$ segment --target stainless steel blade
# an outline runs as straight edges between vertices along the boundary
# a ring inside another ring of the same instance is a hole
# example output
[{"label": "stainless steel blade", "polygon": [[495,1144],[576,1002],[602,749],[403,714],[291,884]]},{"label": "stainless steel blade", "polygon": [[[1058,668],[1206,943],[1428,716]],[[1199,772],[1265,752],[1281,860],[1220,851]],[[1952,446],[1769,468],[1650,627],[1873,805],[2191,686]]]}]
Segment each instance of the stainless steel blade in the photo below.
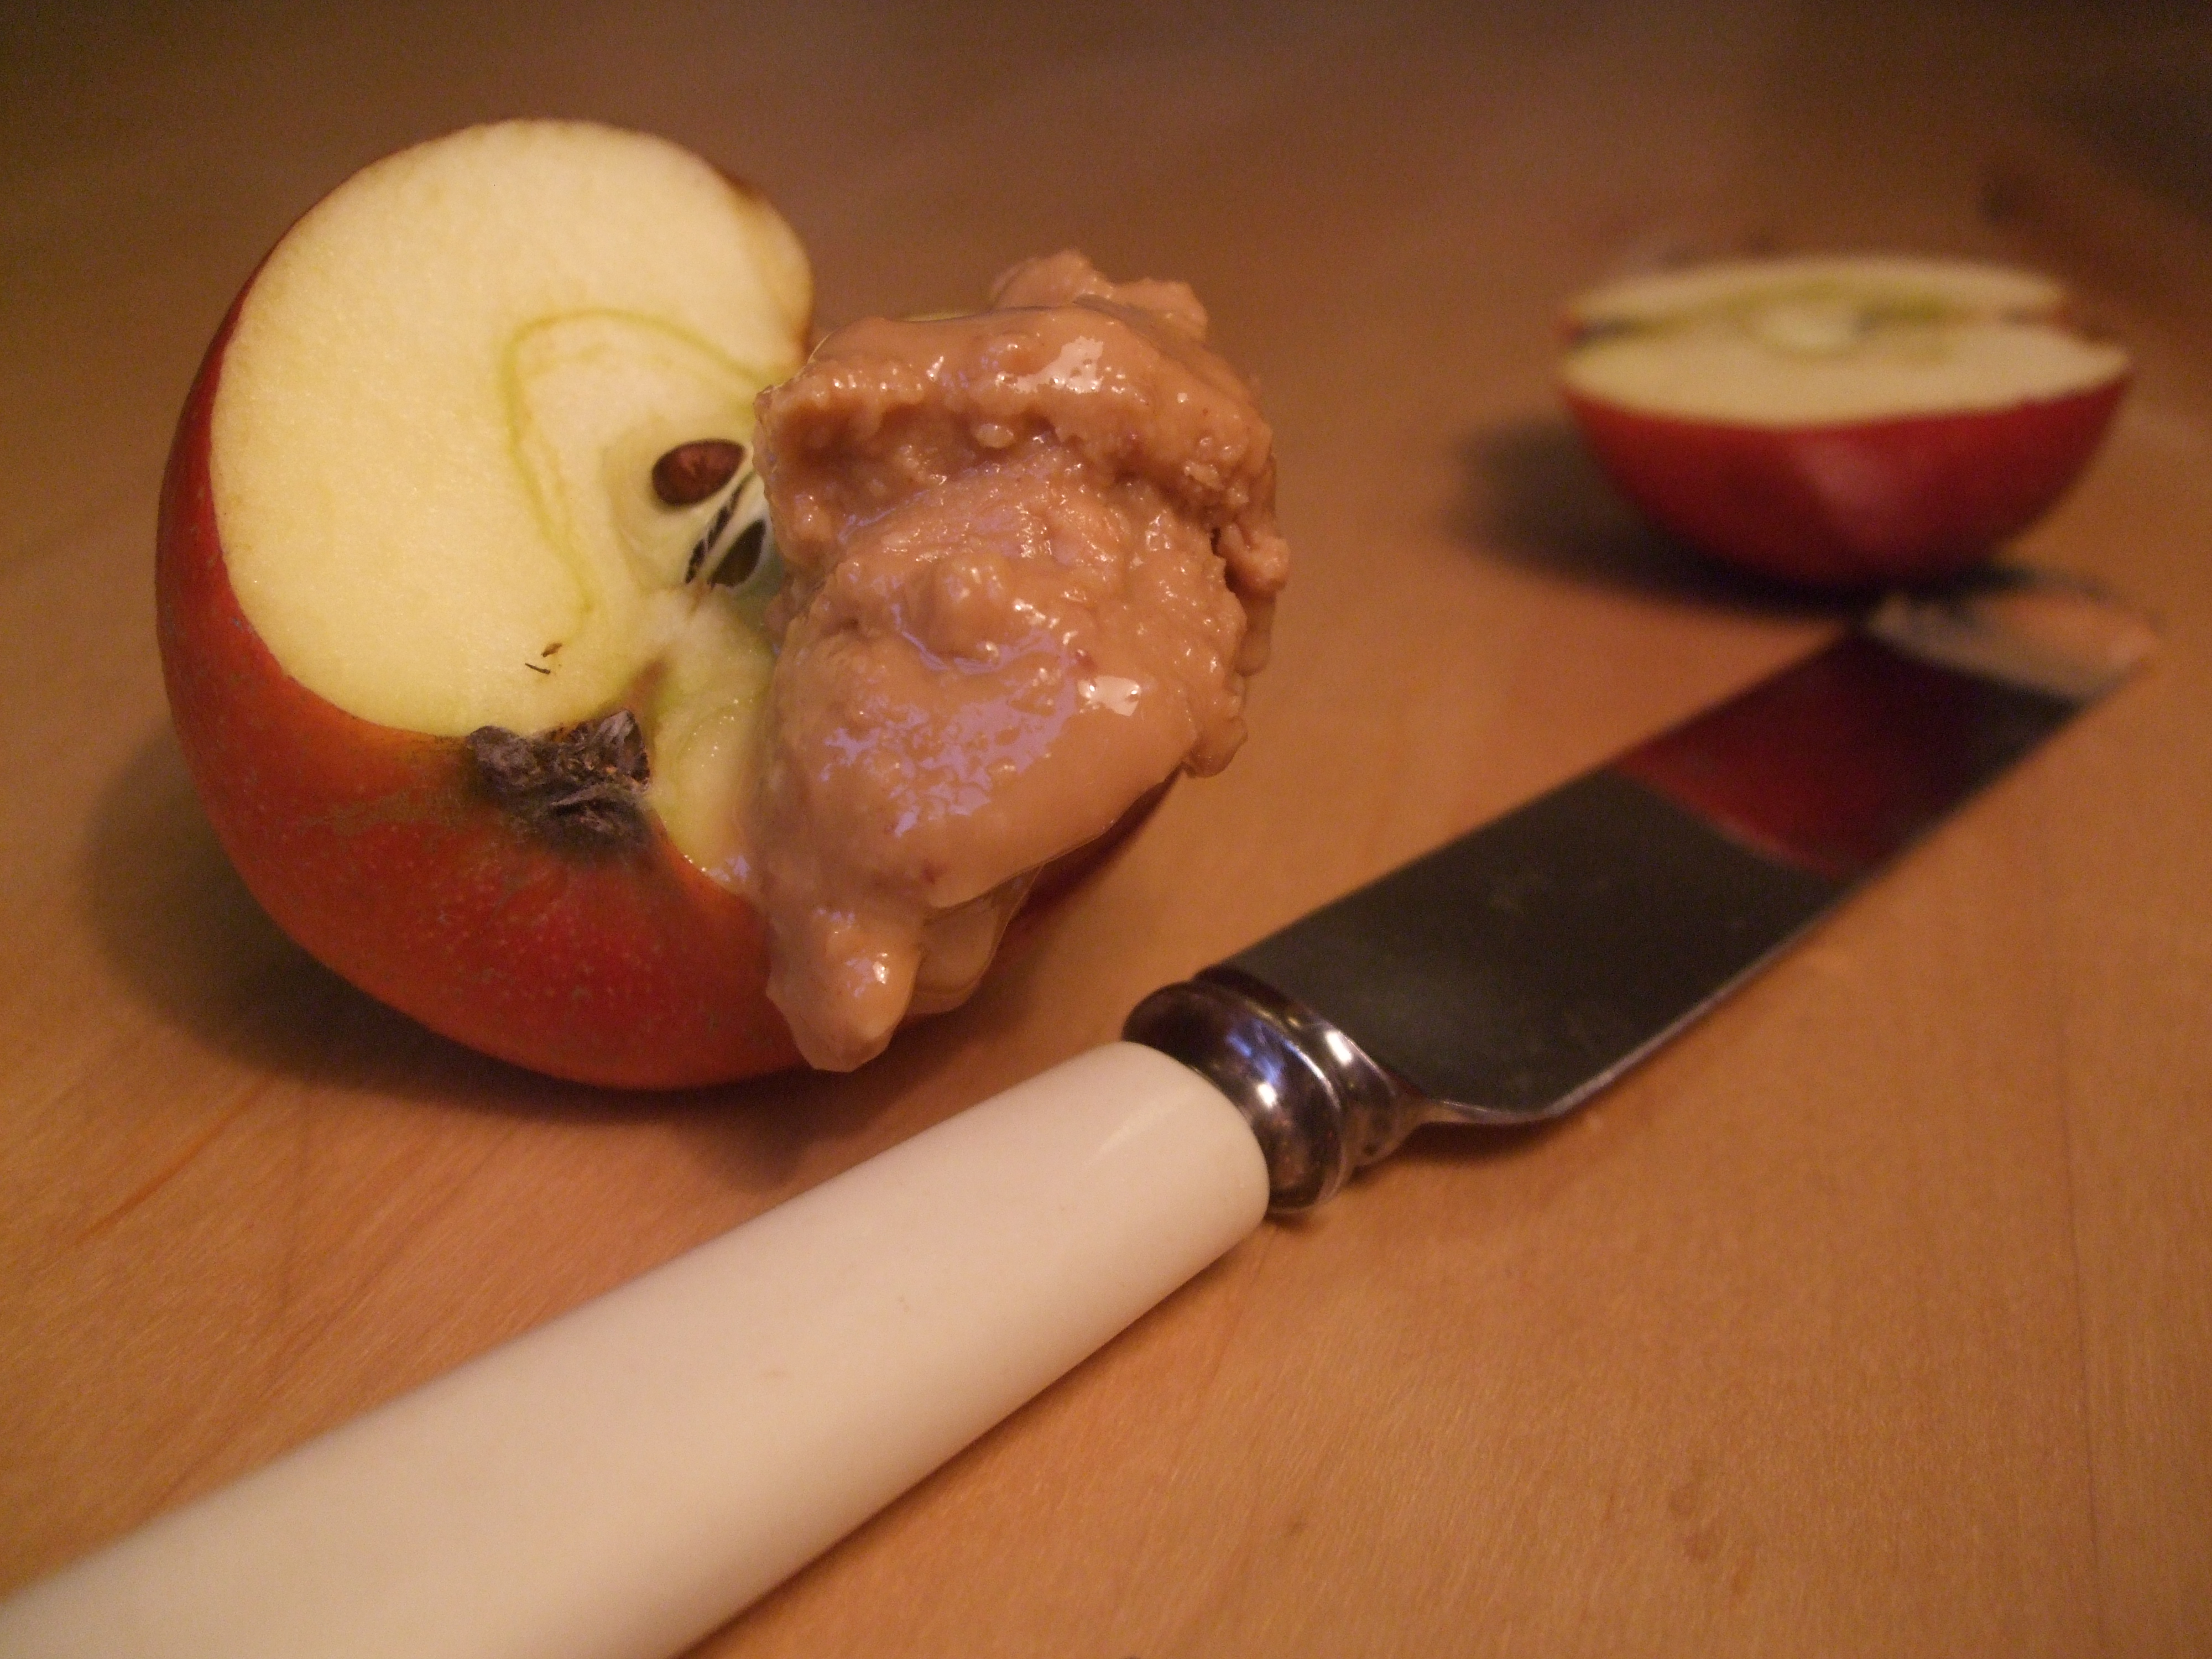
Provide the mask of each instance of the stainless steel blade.
[{"label": "stainless steel blade", "polygon": [[1773,957],[1868,878],[2130,672],[2148,653],[2151,635],[2141,620],[2080,586],[2010,574],[1937,599],[1893,599],[1825,649],[1619,757],[1284,928],[1188,984],[1153,995],[1133,1013],[1126,1033],[1190,1063],[1241,1102],[1275,1162],[1278,1208],[1320,1202],[1350,1169],[1388,1153],[1420,1121],[1527,1122],[1559,1115],[1589,1097]]}]

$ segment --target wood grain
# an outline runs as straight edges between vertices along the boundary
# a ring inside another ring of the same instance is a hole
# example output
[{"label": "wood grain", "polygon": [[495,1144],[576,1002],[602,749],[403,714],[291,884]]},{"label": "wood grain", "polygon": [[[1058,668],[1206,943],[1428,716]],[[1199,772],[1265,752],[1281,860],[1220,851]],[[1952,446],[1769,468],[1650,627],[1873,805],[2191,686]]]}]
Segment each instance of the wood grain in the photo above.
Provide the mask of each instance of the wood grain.
[{"label": "wood grain", "polygon": [[[2045,262],[2140,354],[2140,382],[2092,476],[2017,554],[2113,584],[2160,618],[2165,647],[2149,674],[2068,732],[1716,1018],[1579,1117],[1544,1133],[1417,1143],[1309,1223],[1268,1228],[1073,1376],[701,1650],[702,1654],[1030,1656],[2212,1652],[2212,392],[2205,204],[2174,184],[2212,105],[2212,29],[2180,9],[1688,0],[1682,5],[1119,8],[495,5],[230,5],[20,9],[0,21],[0,738],[7,770],[0,946],[0,1589],[14,1585],[1112,1031],[1135,998],[1791,657],[1833,624],[1820,607],[1708,574],[1628,519],[1572,444],[1548,388],[1557,302],[1601,276],[1703,251],[1896,246]],[[915,1031],[865,1073],[662,1098],[554,1085],[465,1054],[354,994],[278,936],[226,868],[168,738],[149,626],[151,513],[170,421],[234,289],[287,222],[357,165],[419,136],[518,111],[592,115],[665,131],[766,187],[813,250],[825,319],[963,301],[1013,257],[1073,243],[1113,271],[1189,277],[1276,420],[1296,573],[1247,750],[1220,779],[1187,786],[969,1008]]]}]

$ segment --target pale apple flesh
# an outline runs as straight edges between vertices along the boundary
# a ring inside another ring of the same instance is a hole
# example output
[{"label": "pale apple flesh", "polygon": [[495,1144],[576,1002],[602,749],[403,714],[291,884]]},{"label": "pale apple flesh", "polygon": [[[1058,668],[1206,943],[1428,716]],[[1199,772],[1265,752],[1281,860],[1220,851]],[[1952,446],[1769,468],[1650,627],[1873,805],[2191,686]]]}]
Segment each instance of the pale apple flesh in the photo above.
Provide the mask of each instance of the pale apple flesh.
[{"label": "pale apple flesh", "polygon": [[2128,382],[2125,353],[2071,326],[2063,289],[2039,276],[1958,262],[1897,258],[1812,258],[1739,264],[1614,284],[1572,305],[1562,392],[1592,452],[1624,495],[1659,526],[1704,552],[1762,574],[1838,589],[1942,579],[1972,565],[2049,511],[2094,455]]},{"label": "pale apple flesh", "polygon": [[674,851],[658,830],[644,845],[576,857],[520,826],[483,791],[462,739],[365,721],[309,690],[278,660],[240,610],[227,565],[208,465],[210,419],[230,331],[228,324],[210,353],[185,410],[163,491],[157,573],[157,618],[174,726],[210,819],[250,889],[289,936],[364,990],[465,1045],[556,1076],[624,1087],[687,1087],[771,1070],[796,1061],[788,1033],[765,999],[766,938],[757,912]]},{"label": "pale apple flesh", "polygon": [[[673,507],[653,495],[653,465],[672,445],[750,438],[753,396],[802,360],[811,303],[805,256],[774,210],[684,151],[652,138],[576,123],[517,123],[473,130],[401,153],[357,174],[295,225],[252,278],[210,351],[180,422],[164,493],[156,585],[162,655],[179,740],[214,826],[249,887],[287,933],[355,984],[467,1045],[558,1076],[635,1088],[708,1084],[794,1063],[787,1029],[763,994],[769,949],[761,920],[738,890],[736,796],[771,656],[758,622],[774,572],[733,583],[721,568],[734,531],[765,517],[749,466],[714,495]],[[531,738],[620,710],[635,714],[653,754],[648,780],[613,838],[552,835],[496,796],[468,734],[497,728]]]},{"label": "pale apple flesh", "polygon": [[669,507],[652,490],[655,458],[687,441],[750,438],[753,398],[802,360],[811,293],[802,252],[774,210],[684,150],[650,137],[577,123],[512,123],[459,133],[379,161],[327,197],[282,240],[248,288],[230,333],[210,417],[209,472],[228,569],[243,615],[290,675],[339,708],[377,726],[451,737],[488,725],[526,732],[551,730],[629,702],[648,728],[662,814],[694,860],[719,875],[735,853],[722,800],[741,742],[772,667],[757,597],[702,579],[691,556],[723,501]]}]

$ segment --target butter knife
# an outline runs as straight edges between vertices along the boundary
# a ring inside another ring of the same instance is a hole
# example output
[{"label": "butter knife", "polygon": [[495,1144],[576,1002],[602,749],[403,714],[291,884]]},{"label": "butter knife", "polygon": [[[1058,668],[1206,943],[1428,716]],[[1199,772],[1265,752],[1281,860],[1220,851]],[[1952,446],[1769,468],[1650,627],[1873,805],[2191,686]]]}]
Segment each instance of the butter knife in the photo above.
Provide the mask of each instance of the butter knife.
[{"label": "butter knife", "polygon": [[1263,1222],[1322,1202],[1424,1123],[1524,1124],[1571,1111],[1758,970],[1963,801],[2126,678],[2150,651],[2150,631],[2131,614],[2078,586],[2009,576],[1938,598],[1893,598],[1814,656],[1139,1005],[1120,1042],[1076,1057],[106,1547],[0,1604],[0,1656],[161,1659],[665,1659],[710,1632],[1060,1377]]}]

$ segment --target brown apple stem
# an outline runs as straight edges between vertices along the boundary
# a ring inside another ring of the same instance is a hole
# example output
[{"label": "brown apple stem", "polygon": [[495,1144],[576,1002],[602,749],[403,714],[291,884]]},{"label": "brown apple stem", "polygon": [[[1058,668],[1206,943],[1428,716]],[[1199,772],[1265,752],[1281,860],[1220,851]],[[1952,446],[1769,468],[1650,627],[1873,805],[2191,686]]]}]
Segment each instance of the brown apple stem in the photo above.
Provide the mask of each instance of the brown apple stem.
[{"label": "brown apple stem", "polygon": [[601,719],[535,734],[523,734],[495,726],[480,726],[464,740],[479,776],[502,810],[550,842],[576,852],[640,848],[649,842],[651,834],[641,795],[650,774],[647,747],[635,714],[624,708]]}]

